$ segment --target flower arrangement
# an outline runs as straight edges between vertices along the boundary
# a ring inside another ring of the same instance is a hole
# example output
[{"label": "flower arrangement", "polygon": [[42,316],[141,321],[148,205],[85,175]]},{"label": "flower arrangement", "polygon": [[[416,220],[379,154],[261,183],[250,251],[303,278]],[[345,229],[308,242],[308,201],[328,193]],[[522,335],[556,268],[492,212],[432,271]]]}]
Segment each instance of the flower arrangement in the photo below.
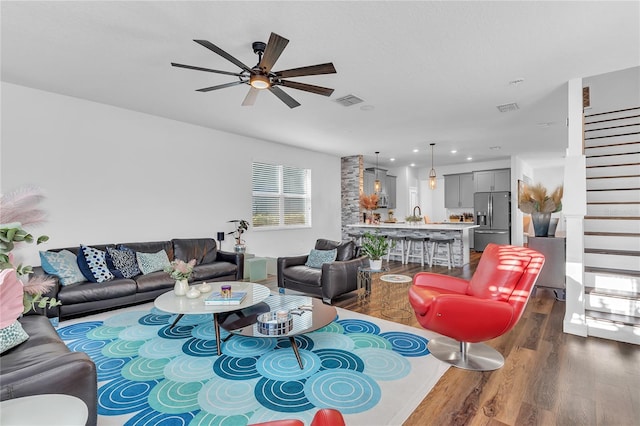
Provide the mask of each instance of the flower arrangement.
[{"label": "flower arrangement", "polygon": [[[35,187],[24,187],[0,197],[0,270],[9,269],[14,269],[18,276],[28,277],[28,281],[23,285],[23,298],[24,314],[37,307],[44,309],[62,304],[55,299],[42,295],[49,291],[55,283],[54,279],[42,275],[32,276],[33,270],[32,266],[19,264],[14,266],[14,257],[12,252],[16,245],[22,243],[34,243],[34,236],[23,228],[44,223],[46,213],[36,207],[44,198],[42,191]],[[49,240],[49,236],[43,235],[35,239],[37,245]]]},{"label": "flower arrangement", "polygon": [[378,195],[374,193],[369,195],[363,193],[361,194],[360,195],[360,205],[363,209],[371,211],[377,209],[378,205],[379,197]]},{"label": "flower arrangement", "polygon": [[243,244],[244,240],[242,240],[242,234],[248,229],[249,223],[245,220],[231,220],[227,222],[234,223],[236,223],[236,228],[235,230],[228,233],[228,235],[233,235],[237,245],[239,245]]},{"label": "flower arrangement", "polygon": [[193,259],[188,262],[184,262],[183,260],[176,260],[172,261],[169,265],[165,267],[164,271],[170,274],[171,277],[176,280],[188,280],[191,276],[197,260]]},{"label": "flower arrangement", "polygon": [[547,189],[541,184],[539,183],[533,186],[524,186],[519,196],[518,208],[524,213],[530,214],[535,212],[546,213],[554,213],[562,210],[563,185],[559,185],[549,196],[547,193]]}]

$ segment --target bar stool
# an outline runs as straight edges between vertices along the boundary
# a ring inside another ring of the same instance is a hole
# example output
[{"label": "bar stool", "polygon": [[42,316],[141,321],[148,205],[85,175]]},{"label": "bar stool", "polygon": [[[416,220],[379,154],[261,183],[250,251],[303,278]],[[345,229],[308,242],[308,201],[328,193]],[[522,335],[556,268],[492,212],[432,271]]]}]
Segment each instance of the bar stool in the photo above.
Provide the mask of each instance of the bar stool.
[{"label": "bar stool", "polygon": [[[430,255],[429,266],[432,267],[434,260],[438,260],[447,261],[448,269],[451,269],[453,262],[452,249],[452,245],[454,242],[454,237],[435,236],[430,237],[431,246],[431,250]],[[446,246],[446,252],[445,257],[437,257],[438,249],[441,244]]]},{"label": "bar stool", "polygon": [[[406,263],[408,263],[410,258],[416,258],[420,259],[421,265],[423,268],[425,264],[425,255],[427,264],[430,262],[429,249],[428,244],[431,238],[420,236],[409,236],[405,238],[407,239]],[[419,255],[417,252],[419,247]]]},{"label": "bar stool", "polygon": [[[401,260],[401,264],[406,264],[405,257],[405,248],[406,236],[400,236],[394,233],[389,233],[385,235],[389,241],[389,248],[387,252],[387,262],[389,262],[391,255],[399,255]],[[394,242],[395,244],[395,248],[393,248]]]},{"label": "bar stool", "polygon": [[362,238],[364,234],[363,230],[351,229],[347,231],[347,236],[349,236],[356,245],[361,246],[362,244]]}]

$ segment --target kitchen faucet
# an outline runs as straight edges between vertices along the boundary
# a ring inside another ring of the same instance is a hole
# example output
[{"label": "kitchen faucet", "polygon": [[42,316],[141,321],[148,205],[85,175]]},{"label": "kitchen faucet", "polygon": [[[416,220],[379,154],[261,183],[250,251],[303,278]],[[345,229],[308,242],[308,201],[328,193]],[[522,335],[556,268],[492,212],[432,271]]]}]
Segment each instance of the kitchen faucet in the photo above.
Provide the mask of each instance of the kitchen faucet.
[{"label": "kitchen faucet", "polygon": [[413,210],[412,216],[416,216],[416,209],[418,209],[419,215],[420,218],[422,215],[420,206],[415,206]]}]

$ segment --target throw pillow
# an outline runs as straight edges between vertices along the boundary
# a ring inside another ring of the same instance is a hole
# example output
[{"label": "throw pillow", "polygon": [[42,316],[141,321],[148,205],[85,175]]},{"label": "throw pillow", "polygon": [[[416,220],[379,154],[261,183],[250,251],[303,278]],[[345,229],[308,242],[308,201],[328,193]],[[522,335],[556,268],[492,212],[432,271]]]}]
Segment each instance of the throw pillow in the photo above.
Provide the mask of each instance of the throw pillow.
[{"label": "throw pillow", "polygon": [[337,253],[337,249],[327,250],[320,250],[312,249],[305,264],[307,266],[313,268],[322,268],[322,264],[326,263],[330,263],[335,261]]},{"label": "throw pillow", "polygon": [[109,269],[116,278],[131,278],[141,274],[137,261],[135,252],[129,248],[121,247],[118,249],[111,247],[107,247],[106,252],[106,262]]},{"label": "throw pillow", "polygon": [[20,322],[15,320],[12,324],[4,328],[0,329],[0,354],[20,344],[27,340],[29,336],[24,330]]},{"label": "throw pillow", "polygon": [[149,253],[137,252],[136,254],[138,265],[140,269],[143,274],[147,274],[153,272],[165,270],[163,269],[171,264],[168,258],[167,253],[163,250],[161,250],[156,253]]},{"label": "throw pillow", "polygon": [[77,256],[73,253],[67,250],[63,250],[59,252],[43,251],[39,252],[41,261],[41,265],[44,271],[49,274],[58,277],[60,284],[64,286],[75,283],[86,281],[86,279],[78,265]]},{"label": "throw pillow", "polygon": [[13,269],[5,269],[0,272],[0,305],[3,309],[0,309],[0,353],[5,351],[25,341],[28,336],[17,319],[23,313],[23,286]]},{"label": "throw pillow", "polygon": [[99,283],[114,279],[114,275],[110,272],[106,263],[106,252],[89,246],[80,245],[80,250],[77,257],[78,261],[78,265],[83,274],[89,281]]}]

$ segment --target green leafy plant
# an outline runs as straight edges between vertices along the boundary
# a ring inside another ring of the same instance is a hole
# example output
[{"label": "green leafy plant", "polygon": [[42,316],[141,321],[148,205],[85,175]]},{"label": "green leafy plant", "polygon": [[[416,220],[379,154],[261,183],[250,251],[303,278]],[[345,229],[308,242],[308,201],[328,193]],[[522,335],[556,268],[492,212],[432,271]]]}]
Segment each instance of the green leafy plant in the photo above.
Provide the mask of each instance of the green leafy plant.
[{"label": "green leafy plant", "polygon": [[[14,266],[14,257],[12,253],[17,243],[34,243],[34,236],[23,228],[26,226],[36,225],[44,222],[45,212],[36,208],[44,197],[39,189],[32,187],[25,187],[7,194],[3,194],[0,198],[0,270],[9,269],[15,269],[17,276],[28,276],[29,278],[23,288],[23,304],[25,313],[38,307],[44,309],[62,304],[55,299],[42,295],[51,289],[55,283],[53,279],[43,276],[30,276],[33,272],[32,266],[19,264]],[[43,235],[35,239],[37,245],[49,240],[49,236]]]},{"label": "green leafy plant", "polygon": [[366,255],[373,260],[379,260],[386,254],[388,250],[394,246],[395,242],[392,242],[391,247],[389,244],[389,240],[383,235],[378,232],[374,234],[367,232],[363,236],[361,250],[362,253]]},{"label": "green leafy plant", "polygon": [[413,215],[405,218],[405,221],[408,222],[420,222],[423,220],[422,217],[418,216],[413,216]]},{"label": "green leafy plant", "polygon": [[230,220],[229,223],[234,223],[236,224],[236,228],[235,230],[228,233],[228,235],[233,235],[235,240],[236,240],[236,244],[240,245],[243,244],[244,240],[242,240],[242,234],[248,229],[249,225],[249,223],[245,220]]}]

